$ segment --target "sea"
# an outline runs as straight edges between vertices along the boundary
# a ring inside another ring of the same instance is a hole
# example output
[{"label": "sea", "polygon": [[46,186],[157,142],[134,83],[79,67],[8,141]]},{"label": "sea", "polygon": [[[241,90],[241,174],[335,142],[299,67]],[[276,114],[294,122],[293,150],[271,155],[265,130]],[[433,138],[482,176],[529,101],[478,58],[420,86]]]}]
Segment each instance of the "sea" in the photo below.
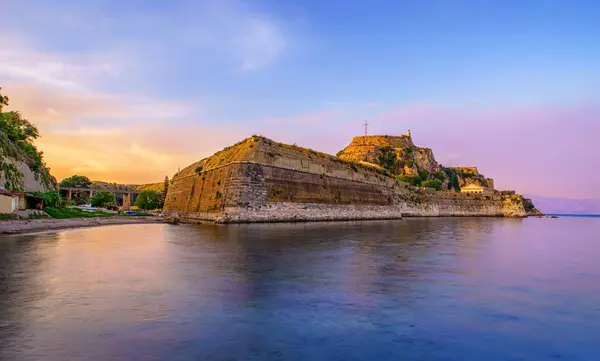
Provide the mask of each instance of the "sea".
[{"label": "sea", "polygon": [[0,237],[0,360],[308,360],[454,360],[458,361],[523,360],[600,360],[600,217],[560,217],[552,218],[503,219],[499,218],[409,218],[392,221],[374,221],[225,225],[124,225]]}]

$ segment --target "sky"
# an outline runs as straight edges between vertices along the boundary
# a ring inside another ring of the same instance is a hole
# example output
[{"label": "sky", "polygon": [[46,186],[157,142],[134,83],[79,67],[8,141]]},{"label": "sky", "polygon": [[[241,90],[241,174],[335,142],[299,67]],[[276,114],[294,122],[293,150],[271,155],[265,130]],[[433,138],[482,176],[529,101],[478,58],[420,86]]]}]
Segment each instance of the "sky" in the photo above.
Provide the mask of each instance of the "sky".
[{"label": "sky", "polygon": [[361,125],[367,119],[370,134],[401,134],[410,128],[416,145],[432,148],[439,163],[450,166],[477,166],[484,175],[495,178],[496,187],[539,196],[600,199],[600,41],[599,1],[474,1],[224,0],[171,0],[89,1],[0,0],[0,85],[12,106],[40,128],[41,136],[37,143],[57,179],[81,173],[97,180],[131,183],[159,182],[188,165],[252,134],[261,134],[278,141],[292,143],[334,154],[365,130]]}]

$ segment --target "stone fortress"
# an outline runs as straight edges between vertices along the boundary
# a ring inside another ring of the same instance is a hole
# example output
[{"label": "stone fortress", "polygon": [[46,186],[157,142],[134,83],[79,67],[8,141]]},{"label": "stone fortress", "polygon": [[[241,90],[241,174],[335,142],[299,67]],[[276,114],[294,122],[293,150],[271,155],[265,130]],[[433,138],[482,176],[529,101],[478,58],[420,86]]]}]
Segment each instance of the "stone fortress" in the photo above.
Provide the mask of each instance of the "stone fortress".
[{"label": "stone fortress", "polygon": [[[401,136],[379,135],[354,137],[349,145],[335,156],[296,146],[276,142],[261,136],[253,136],[197,162],[178,172],[171,181],[164,208],[166,214],[191,221],[211,221],[224,223],[385,219],[398,219],[404,216],[478,216],[523,217],[536,212],[532,203],[518,194],[494,191],[493,180],[482,176],[475,167],[444,167],[437,163],[431,149],[414,146],[410,131]],[[461,188],[486,188],[485,194],[460,192]]]}]

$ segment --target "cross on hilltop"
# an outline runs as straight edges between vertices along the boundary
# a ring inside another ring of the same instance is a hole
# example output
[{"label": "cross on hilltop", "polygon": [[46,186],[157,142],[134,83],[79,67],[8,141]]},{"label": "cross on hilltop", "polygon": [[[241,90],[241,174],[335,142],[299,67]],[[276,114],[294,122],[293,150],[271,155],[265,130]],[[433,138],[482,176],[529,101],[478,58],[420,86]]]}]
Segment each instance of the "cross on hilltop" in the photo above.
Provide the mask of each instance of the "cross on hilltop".
[{"label": "cross on hilltop", "polygon": [[365,120],[364,124],[363,125],[365,128],[365,136],[367,135],[367,131],[368,125],[369,125],[367,121]]}]

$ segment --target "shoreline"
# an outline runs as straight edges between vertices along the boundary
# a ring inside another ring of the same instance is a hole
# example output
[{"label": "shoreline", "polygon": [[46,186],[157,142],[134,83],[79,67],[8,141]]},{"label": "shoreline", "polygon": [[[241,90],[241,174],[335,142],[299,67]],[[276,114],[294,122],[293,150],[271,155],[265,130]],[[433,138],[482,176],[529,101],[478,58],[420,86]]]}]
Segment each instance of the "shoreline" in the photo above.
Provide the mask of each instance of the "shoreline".
[{"label": "shoreline", "polygon": [[164,223],[165,219],[161,217],[152,217],[148,216],[138,217],[134,216],[120,217],[114,217],[81,218],[59,219],[44,219],[22,220],[14,220],[0,221],[0,237],[10,235],[17,235],[33,233],[59,230],[94,227],[113,225],[142,224],[153,224]]}]

